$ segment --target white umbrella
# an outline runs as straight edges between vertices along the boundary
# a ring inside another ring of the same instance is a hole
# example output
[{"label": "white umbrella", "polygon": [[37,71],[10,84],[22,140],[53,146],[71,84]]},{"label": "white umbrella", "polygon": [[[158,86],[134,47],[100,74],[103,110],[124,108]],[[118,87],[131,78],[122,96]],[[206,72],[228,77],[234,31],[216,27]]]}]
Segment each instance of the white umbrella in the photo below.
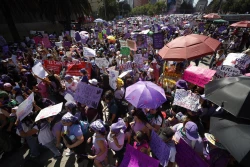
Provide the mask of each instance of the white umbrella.
[{"label": "white umbrella", "polygon": [[60,112],[61,112],[63,104],[64,103],[61,103],[51,106],[45,108],[40,111],[35,120],[35,122],[36,122],[42,119],[50,117],[56,115]]},{"label": "white umbrella", "polygon": [[99,23],[106,22],[106,21],[100,18],[96,19],[95,18],[94,22]]}]

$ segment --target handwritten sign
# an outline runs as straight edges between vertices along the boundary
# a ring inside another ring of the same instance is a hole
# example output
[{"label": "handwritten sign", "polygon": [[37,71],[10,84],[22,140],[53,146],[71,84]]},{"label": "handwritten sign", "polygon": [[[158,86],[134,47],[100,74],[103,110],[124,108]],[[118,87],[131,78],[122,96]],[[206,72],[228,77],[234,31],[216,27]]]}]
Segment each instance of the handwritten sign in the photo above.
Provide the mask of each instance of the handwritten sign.
[{"label": "handwritten sign", "polygon": [[198,109],[199,103],[199,99],[200,99],[198,95],[195,94],[190,91],[187,91],[183,89],[177,89],[175,93],[175,95],[173,105],[175,105],[183,107],[192,111],[197,111]]},{"label": "handwritten sign", "polygon": [[126,147],[126,151],[122,161],[119,167],[158,167],[159,165],[159,161],[143,153],[138,150],[134,149],[131,145],[127,144]]},{"label": "handwritten sign", "polygon": [[126,56],[130,55],[130,51],[129,47],[121,47],[120,52],[121,54]]},{"label": "handwritten sign", "polygon": [[95,59],[95,63],[101,70],[104,66],[106,69],[109,65],[109,61],[105,58],[97,58]]},{"label": "handwritten sign", "polygon": [[179,167],[209,167],[209,166],[194,150],[187,144],[181,138],[179,142],[176,146],[176,149],[177,153],[175,158],[176,162]]},{"label": "handwritten sign", "polygon": [[28,98],[23,101],[18,107],[17,111],[16,112],[17,118],[20,119],[21,122],[28,114],[32,112],[34,99],[34,93],[31,93]]},{"label": "handwritten sign", "polygon": [[111,88],[115,90],[117,88],[117,84],[116,79],[118,78],[119,72],[115,70],[110,70],[109,73],[109,84],[111,87]]},{"label": "handwritten sign", "polygon": [[217,78],[219,78],[232,77],[241,75],[241,71],[238,69],[230,66],[222,65],[223,66],[218,66],[216,69],[216,73],[214,77]]},{"label": "handwritten sign", "polygon": [[74,98],[76,101],[89,107],[97,109],[102,93],[103,89],[93,86],[87,84],[82,82],[79,82],[77,86],[77,88],[75,92]]},{"label": "handwritten sign", "polygon": [[132,57],[134,58],[134,62],[136,65],[136,67],[140,69],[143,68],[144,64],[143,63],[143,59],[142,54],[136,54]]},{"label": "handwritten sign", "polygon": [[131,50],[136,51],[137,49],[136,42],[132,40],[127,40],[127,45]]},{"label": "handwritten sign", "polygon": [[[34,66],[32,67],[32,71],[33,73],[41,78],[45,78],[48,74],[44,69],[41,63],[39,62]],[[40,81],[42,80],[38,79],[38,83],[42,82]]]},{"label": "handwritten sign", "polygon": [[164,141],[160,138],[159,137],[155,132],[156,131],[152,131],[151,134],[151,139],[149,143],[151,149],[154,154],[157,158],[158,159],[160,160],[160,164],[163,166],[166,166],[169,160],[170,151],[170,147],[163,142]]},{"label": "handwritten sign", "polygon": [[246,54],[242,53],[231,53],[229,54],[228,54],[226,58],[223,62],[223,65],[228,65],[229,66],[236,67],[236,58],[238,61],[241,60],[241,56],[242,57]]},{"label": "handwritten sign", "polygon": [[119,68],[119,69],[123,71],[132,70],[133,64],[131,61],[129,61],[125,63],[120,65]]},{"label": "handwritten sign", "polygon": [[86,57],[95,57],[96,55],[96,54],[95,50],[92,49],[87,47],[83,47],[83,55]]},{"label": "handwritten sign", "polygon": [[236,59],[236,63],[235,67],[238,68],[242,70],[246,69],[247,67],[250,63],[250,56],[245,54],[241,57]]},{"label": "handwritten sign", "polygon": [[153,45],[154,49],[159,49],[163,48],[164,44],[164,35],[161,33],[156,33],[154,34],[153,35]]},{"label": "handwritten sign", "polygon": [[210,82],[211,79],[216,72],[215,70],[206,69],[201,67],[194,66],[190,66],[184,71],[183,78],[183,79],[189,82],[204,88],[205,85],[209,82]]}]

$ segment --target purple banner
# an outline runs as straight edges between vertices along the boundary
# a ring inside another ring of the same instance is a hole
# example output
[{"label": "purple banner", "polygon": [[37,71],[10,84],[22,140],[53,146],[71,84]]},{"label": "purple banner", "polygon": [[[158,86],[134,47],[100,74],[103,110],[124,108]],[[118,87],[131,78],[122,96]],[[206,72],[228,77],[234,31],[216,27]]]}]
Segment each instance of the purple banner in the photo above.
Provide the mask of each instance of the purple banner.
[{"label": "purple banner", "polygon": [[158,167],[159,165],[159,161],[143,153],[138,150],[134,149],[131,145],[127,144],[126,147],[126,151],[123,159],[119,167]]},{"label": "purple banner", "polygon": [[135,38],[137,48],[147,48],[147,35],[141,34],[135,34],[134,36],[134,40]]},{"label": "purple banner", "polygon": [[194,150],[187,144],[181,138],[179,142],[176,146],[176,149],[177,153],[175,159],[176,157],[176,162],[179,167],[209,167],[209,166]]},{"label": "purple banner", "polygon": [[164,37],[163,33],[156,33],[154,34],[153,35],[153,45],[154,49],[159,49],[163,48],[164,44]]}]

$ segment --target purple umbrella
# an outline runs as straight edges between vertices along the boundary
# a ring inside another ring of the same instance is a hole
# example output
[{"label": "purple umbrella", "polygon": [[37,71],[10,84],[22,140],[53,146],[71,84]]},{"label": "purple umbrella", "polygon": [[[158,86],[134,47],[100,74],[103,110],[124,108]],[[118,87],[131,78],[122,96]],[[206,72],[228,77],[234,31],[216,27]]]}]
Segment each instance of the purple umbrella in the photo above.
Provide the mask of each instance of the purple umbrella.
[{"label": "purple umbrella", "polygon": [[138,82],[126,88],[126,90],[125,99],[137,108],[142,108],[155,109],[159,107],[160,105],[166,101],[166,97],[163,88],[162,88],[155,84],[149,81],[138,81]]}]

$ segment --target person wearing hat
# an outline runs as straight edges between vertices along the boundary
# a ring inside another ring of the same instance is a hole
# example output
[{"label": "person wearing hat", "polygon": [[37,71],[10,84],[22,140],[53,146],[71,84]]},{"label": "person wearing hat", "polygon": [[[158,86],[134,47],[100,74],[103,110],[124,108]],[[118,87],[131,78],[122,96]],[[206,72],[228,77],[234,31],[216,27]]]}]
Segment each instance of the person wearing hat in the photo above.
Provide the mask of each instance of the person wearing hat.
[{"label": "person wearing hat", "polygon": [[178,143],[180,139],[184,140],[192,149],[202,157],[203,157],[203,154],[204,146],[202,138],[199,136],[198,129],[197,125],[194,122],[185,120],[183,123],[176,124],[176,125],[171,128],[174,130],[175,134],[173,138],[177,143]]},{"label": "person wearing hat", "polygon": [[78,84],[77,80],[74,80],[72,76],[70,75],[66,75],[64,78],[64,79],[66,82],[65,81],[66,92],[64,93],[70,93],[68,94],[74,95],[75,92]]},{"label": "person wearing hat", "polygon": [[173,137],[175,134],[175,133],[170,127],[166,127],[161,129],[160,130],[159,136],[170,148],[169,160],[167,164],[165,164],[165,166],[172,167],[174,166],[176,153],[177,153],[175,146],[175,141],[174,143]]},{"label": "person wearing hat", "polygon": [[118,159],[118,165],[120,165],[121,161],[122,161],[125,150],[124,143],[125,139],[125,135],[124,131],[126,130],[126,125],[123,119],[122,118],[118,118],[118,121],[110,126],[110,131],[107,137],[108,143],[110,148],[114,151],[115,151],[115,154]]},{"label": "person wearing hat", "polygon": [[90,85],[97,87],[98,85],[98,83],[97,79],[93,79],[95,78],[92,79],[88,81]]},{"label": "person wearing hat", "polygon": [[80,81],[86,83],[88,83],[88,74],[86,69],[84,68],[83,68],[79,71],[81,74],[81,76]]},{"label": "person wearing hat", "polygon": [[188,90],[188,86],[186,81],[182,79],[179,79],[176,83],[176,87],[177,89],[181,89]]},{"label": "person wearing hat", "polygon": [[206,147],[206,151],[207,155],[205,156],[210,167],[227,167],[230,160],[230,154],[225,148],[212,134],[206,133],[205,132],[205,137],[206,143],[205,141]]}]

